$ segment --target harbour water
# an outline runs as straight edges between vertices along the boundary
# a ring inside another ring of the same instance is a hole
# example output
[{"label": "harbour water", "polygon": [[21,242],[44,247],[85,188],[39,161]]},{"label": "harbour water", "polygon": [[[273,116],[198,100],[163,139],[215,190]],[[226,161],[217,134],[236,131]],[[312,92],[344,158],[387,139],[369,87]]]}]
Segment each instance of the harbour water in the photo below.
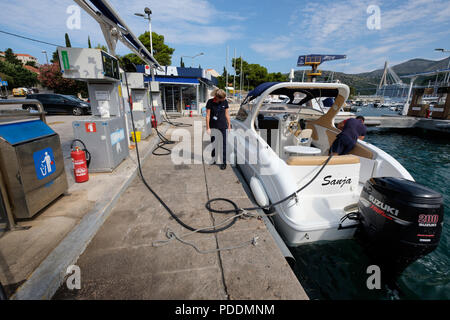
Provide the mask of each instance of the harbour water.
[{"label": "harbour water", "polygon": [[[366,269],[370,263],[361,246],[355,240],[344,240],[291,248],[297,263],[294,270],[311,299],[450,299],[450,252],[449,248],[450,232],[450,137],[447,135],[419,130],[390,130],[373,128],[369,130],[366,140],[382,149],[393,156],[410,172],[417,182],[443,193],[445,208],[444,224],[440,244],[436,250],[409,266],[398,280],[398,290],[384,287],[380,290],[368,290],[366,284],[368,276]],[[385,109],[362,108],[361,115],[369,115],[396,114]]]}]

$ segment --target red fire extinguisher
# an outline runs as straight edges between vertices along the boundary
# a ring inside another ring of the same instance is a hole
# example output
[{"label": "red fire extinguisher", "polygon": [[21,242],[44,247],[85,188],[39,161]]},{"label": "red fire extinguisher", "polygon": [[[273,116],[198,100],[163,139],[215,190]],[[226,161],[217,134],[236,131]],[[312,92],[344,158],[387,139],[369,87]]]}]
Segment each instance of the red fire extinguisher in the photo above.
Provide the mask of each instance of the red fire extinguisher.
[{"label": "red fire extinguisher", "polygon": [[[71,147],[72,151],[71,152],[71,157],[73,165],[74,175],[76,183],[81,183],[85,182],[89,180],[89,176],[88,169],[90,162],[90,154],[87,150],[84,144],[81,140],[76,139],[72,142]],[[84,149],[80,149],[79,147],[74,147],[74,142],[79,142],[83,145]]]},{"label": "red fire extinguisher", "polygon": [[157,126],[157,121],[154,115],[152,115],[151,118],[152,128],[156,128]]}]

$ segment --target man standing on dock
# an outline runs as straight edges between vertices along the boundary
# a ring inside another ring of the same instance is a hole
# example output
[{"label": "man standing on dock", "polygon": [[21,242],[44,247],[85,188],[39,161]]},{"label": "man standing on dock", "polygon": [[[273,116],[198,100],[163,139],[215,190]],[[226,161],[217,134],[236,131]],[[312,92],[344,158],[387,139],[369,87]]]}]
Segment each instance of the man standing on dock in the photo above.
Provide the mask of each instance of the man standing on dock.
[{"label": "man standing on dock", "polygon": [[365,118],[362,116],[358,116],[355,118],[351,118],[344,121],[338,124],[337,128],[341,130],[341,131],[337,136],[330,149],[330,153],[333,155],[344,155],[349,153],[355,146],[358,139],[363,140],[365,137],[367,130],[364,124]]}]

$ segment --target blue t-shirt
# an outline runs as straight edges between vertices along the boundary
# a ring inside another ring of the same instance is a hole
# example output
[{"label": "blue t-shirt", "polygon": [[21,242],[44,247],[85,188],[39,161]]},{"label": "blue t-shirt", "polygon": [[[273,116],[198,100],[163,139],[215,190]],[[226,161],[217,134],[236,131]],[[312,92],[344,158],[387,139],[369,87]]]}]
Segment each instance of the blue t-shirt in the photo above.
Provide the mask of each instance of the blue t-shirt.
[{"label": "blue t-shirt", "polygon": [[367,131],[366,127],[365,126],[361,120],[353,118],[351,118],[347,120],[346,119],[344,127],[342,131],[342,132],[338,134],[341,135],[345,136],[349,138],[353,141],[356,142],[359,137],[361,136],[365,136]]},{"label": "blue t-shirt", "polygon": [[227,100],[225,100],[222,102],[214,102],[214,99],[209,99],[206,105],[206,109],[210,109],[210,120],[209,124],[210,128],[223,129],[227,129],[228,125],[225,113],[226,109],[230,107],[229,106]]}]

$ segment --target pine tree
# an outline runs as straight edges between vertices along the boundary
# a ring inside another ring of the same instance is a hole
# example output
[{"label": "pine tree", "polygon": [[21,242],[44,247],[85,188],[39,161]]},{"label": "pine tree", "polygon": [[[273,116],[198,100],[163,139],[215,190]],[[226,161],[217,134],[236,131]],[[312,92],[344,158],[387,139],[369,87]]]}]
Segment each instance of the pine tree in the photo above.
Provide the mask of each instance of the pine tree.
[{"label": "pine tree", "polygon": [[53,65],[53,63],[58,63],[59,65],[59,55],[57,49],[54,53],[53,51],[52,58],[50,61]]},{"label": "pine tree", "polygon": [[65,39],[66,47],[71,47],[71,44],[68,33],[65,33]]},{"label": "pine tree", "polygon": [[90,38],[88,35],[88,48],[92,48]]},{"label": "pine tree", "polygon": [[9,49],[6,49],[4,55],[5,53],[5,60],[12,64],[22,66],[22,62],[18,59],[11,48],[7,48]]}]

